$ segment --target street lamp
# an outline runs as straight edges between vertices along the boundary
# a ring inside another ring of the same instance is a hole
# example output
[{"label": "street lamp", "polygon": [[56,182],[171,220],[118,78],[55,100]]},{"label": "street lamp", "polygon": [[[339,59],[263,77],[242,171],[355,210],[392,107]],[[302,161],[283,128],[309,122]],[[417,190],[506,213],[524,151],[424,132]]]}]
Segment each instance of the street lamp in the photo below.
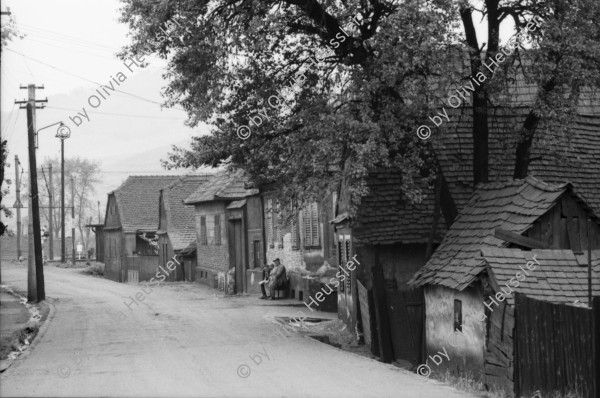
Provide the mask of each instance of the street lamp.
[{"label": "street lamp", "polygon": [[65,195],[64,172],[64,140],[70,137],[71,132],[70,128],[61,121],[60,122],[54,123],[48,126],[42,128],[38,130],[38,134],[42,130],[59,124],[55,137],[59,138],[61,141],[61,262],[65,263],[66,252],[65,243]]},{"label": "street lamp", "polygon": [[[66,261],[65,233],[65,198],[64,167],[64,141],[70,137],[71,131],[69,127],[60,122],[60,125],[57,131],[56,137],[61,140],[61,263],[65,263]],[[74,239],[74,236],[71,238]]]}]

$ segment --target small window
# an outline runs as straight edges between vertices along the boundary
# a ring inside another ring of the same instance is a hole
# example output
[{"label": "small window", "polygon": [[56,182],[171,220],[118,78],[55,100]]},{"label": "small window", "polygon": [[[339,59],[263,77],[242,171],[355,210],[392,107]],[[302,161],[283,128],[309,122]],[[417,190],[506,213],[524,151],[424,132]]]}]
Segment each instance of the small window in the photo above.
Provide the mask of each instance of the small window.
[{"label": "small window", "polygon": [[201,245],[207,245],[207,240],[206,221],[206,216],[201,216],[200,219],[200,238],[199,240]]},{"label": "small window", "polygon": [[462,332],[462,320],[463,322],[462,313],[462,304],[461,300],[454,300],[454,331],[457,331]]},{"label": "small window", "polygon": [[214,245],[215,243],[215,216],[210,216],[206,217],[206,244],[210,245]]}]

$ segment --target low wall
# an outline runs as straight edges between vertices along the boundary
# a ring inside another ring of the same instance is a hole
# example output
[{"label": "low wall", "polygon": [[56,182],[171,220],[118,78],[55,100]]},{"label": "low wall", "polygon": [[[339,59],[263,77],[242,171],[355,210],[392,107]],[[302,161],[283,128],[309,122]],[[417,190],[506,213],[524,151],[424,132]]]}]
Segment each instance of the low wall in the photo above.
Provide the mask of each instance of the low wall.
[{"label": "low wall", "polygon": [[329,294],[323,294],[324,298],[322,302],[319,302],[315,297],[318,292],[327,292],[331,289],[325,286],[334,275],[322,276],[312,276],[305,274],[304,275],[293,271],[289,271],[288,276],[290,279],[290,291],[288,297],[294,299],[300,300],[307,304],[311,304],[311,298],[318,302],[318,306],[314,305],[310,307],[318,311],[329,312],[337,312],[337,288],[333,288],[333,285],[329,285],[333,290],[333,292]]}]

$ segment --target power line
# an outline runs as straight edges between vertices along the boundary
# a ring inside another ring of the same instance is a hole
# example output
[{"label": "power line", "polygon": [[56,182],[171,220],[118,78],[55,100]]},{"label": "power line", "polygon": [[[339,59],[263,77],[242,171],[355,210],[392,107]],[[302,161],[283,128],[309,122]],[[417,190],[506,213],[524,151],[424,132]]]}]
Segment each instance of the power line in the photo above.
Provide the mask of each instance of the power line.
[{"label": "power line", "polygon": [[[91,114],[108,115],[126,117],[136,117],[145,118],[164,119],[181,120],[181,118],[173,117],[165,117],[155,116],[143,115],[129,114],[125,114],[105,112],[93,112],[89,111],[86,113]],[[80,109],[67,108],[47,106],[44,108],[49,109],[69,110],[72,111],[80,111]]]},{"label": "power line", "polygon": [[52,35],[76,42],[87,43],[94,46],[101,47],[111,50],[115,50],[112,47],[90,41],[72,36],[66,35],[62,33],[56,32],[35,26],[27,25],[28,24],[19,23],[18,26],[26,28],[23,30],[30,30],[35,32],[36,30],[46,35]]},{"label": "power line", "polygon": [[[54,66],[44,62],[28,56],[24,54],[13,50],[9,48],[4,49],[6,50],[15,53],[23,57],[39,63],[56,70],[65,73],[96,85],[102,86],[103,84],[83,77],[73,73]],[[159,102],[147,99],[143,97],[120,90],[114,88],[114,91],[119,92],[146,102],[157,104],[162,106],[165,105]],[[183,108],[173,107],[173,108],[185,111]]]}]

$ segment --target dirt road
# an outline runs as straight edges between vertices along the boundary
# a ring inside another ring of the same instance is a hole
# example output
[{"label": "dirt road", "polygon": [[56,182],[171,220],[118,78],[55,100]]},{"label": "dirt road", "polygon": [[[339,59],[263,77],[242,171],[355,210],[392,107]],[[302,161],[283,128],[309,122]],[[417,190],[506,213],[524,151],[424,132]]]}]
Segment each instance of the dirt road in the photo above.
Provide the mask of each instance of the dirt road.
[{"label": "dirt road", "polygon": [[[297,335],[279,339],[273,339],[273,331],[279,326],[272,321],[275,316],[290,316],[298,312],[298,308],[267,305],[253,297],[224,298],[222,293],[198,284],[165,284],[146,294],[141,286],[122,284],[81,274],[76,270],[45,266],[46,292],[55,309],[46,329],[29,353],[0,376],[0,396],[108,396],[305,397],[423,397],[456,398],[468,395],[412,373]],[[2,265],[2,283],[26,289],[26,265]],[[142,297],[135,305],[131,298]],[[120,310],[125,316],[116,316]]]}]

